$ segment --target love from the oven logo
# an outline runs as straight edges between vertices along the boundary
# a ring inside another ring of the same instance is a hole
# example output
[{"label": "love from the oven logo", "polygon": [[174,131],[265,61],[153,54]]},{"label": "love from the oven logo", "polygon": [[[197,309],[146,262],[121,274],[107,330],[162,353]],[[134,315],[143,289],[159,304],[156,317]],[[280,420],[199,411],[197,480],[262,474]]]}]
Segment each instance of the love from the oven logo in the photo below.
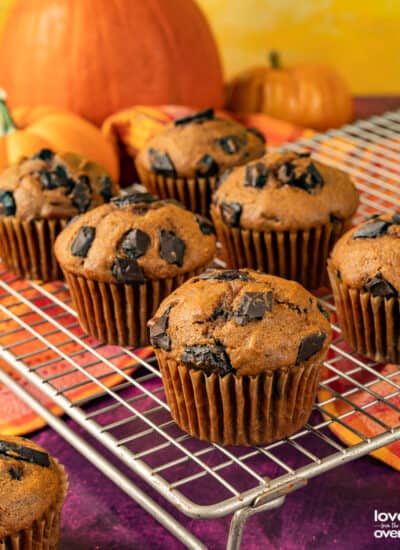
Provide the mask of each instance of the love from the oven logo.
[{"label": "love from the oven logo", "polygon": [[374,522],[375,526],[373,535],[375,539],[400,539],[400,512],[382,512],[374,509]]}]

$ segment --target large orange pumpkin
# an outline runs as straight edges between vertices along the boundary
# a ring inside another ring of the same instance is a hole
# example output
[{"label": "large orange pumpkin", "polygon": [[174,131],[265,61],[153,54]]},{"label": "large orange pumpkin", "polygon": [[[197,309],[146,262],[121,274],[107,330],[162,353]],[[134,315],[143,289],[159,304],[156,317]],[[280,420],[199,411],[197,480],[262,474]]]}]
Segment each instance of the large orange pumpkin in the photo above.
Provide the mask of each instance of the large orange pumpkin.
[{"label": "large orange pumpkin", "polygon": [[227,88],[227,107],[234,111],[245,113],[262,112],[270,116],[291,122],[300,126],[321,130],[338,127],[350,121],[353,115],[353,106],[351,94],[346,84],[336,71],[329,66],[317,64],[306,64],[289,67],[282,67],[276,52],[271,52],[270,57],[271,66],[260,66],[251,68],[235,77]]},{"label": "large orange pumpkin", "polygon": [[0,38],[0,85],[7,89],[12,106],[23,104],[31,105],[48,104],[69,109],[99,125],[109,114],[135,104],[181,103],[201,108],[210,106],[219,107],[223,104],[223,85],[221,65],[215,42],[205,18],[193,0],[17,0],[10,11]]},{"label": "large orange pumpkin", "polygon": [[0,90],[0,170],[6,166],[17,162],[21,157],[30,156],[43,148],[48,148],[60,152],[75,152],[103,166],[114,180],[118,182],[119,170],[119,161],[113,146],[96,126],[78,116],[51,106],[39,106],[35,108],[20,107],[13,110],[12,115],[6,104],[4,91]]}]

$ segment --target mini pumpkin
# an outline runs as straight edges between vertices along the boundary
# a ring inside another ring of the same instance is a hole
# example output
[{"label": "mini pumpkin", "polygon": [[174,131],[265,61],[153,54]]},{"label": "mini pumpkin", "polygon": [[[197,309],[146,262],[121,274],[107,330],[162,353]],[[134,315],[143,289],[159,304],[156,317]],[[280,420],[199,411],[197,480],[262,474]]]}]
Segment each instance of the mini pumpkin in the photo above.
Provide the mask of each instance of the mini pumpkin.
[{"label": "mini pumpkin", "polygon": [[16,163],[21,157],[30,157],[39,150],[47,148],[57,152],[72,151],[101,165],[115,181],[118,181],[119,171],[119,161],[111,143],[104,136],[98,128],[82,118],[67,111],[49,106],[40,106],[33,108],[24,107],[18,108],[10,112],[6,103],[6,93],[0,89],[0,171],[8,165]]},{"label": "mini pumpkin", "polygon": [[227,88],[227,107],[233,111],[245,113],[262,112],[270,116],[291,122],[301,126],[321,130],[338,127],[350,121],[353,116],[353,106],[352,99],[348,86],[335,70],[328,66],[312,63],[288,67],[282,66],[277,52],[270,52],[270,66],[260,66],[248,69],[234,78]]}]

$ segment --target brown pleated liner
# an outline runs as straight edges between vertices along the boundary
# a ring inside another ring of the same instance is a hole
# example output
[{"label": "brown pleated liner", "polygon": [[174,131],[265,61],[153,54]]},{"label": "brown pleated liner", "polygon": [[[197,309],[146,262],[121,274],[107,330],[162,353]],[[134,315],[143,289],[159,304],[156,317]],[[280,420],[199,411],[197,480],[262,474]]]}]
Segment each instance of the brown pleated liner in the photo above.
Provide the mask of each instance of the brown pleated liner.
[{"label": "brown pleated liner", "polygon": [[0,541],[0,550],[57,550],[59,543],[59,538],[62,508],[68,489],[68,478],[63,466],[59,464],[57,460],[53,459],[57,464],[60,470],[61,480],[62,484],[60,493],[56,502],[44,513],[42,517],[34,521],[32,526],[6,537]]},{"label": "brown pleated liner", "polygon": [[153,316],[162,300],[185,281],[203,271],[204,267],[194,271],[182,274],[176,277],[156,280],[147,279],[143,285],[134,285],[100,282],[64,271],[66,281],[69,287],[80,322],[86,332],[97,340],[104,343],[137,347],[149,344],[148,336],[147,321]]},{"label": "brown pleated liner", "polygon": [[39,279],[45,281],[56,280],[62,278],[62,273],[54,254],[53,249],[55,240],[67,223],[67,219],[22,221],[11,217],[2,216],[0,220],[0,256],[5,266],[19,277],[30,279]]},{"label": "brown pleated liner", "polygon": [[400,301],[399,297],[386,298],[374,296],[367,291],[351,288],[344,284],[338,277],[334,268],[328,262],[328,272],[332,289],[339,323],[344,340],[357,352],[377,362],[400,363]]},{"label": "brown pleated liner", "polygon": [[179,426],[192,436],[223,445],[236,445],[249,446],[266,444],[289,436],[305,425],[309,418],[315,401],[320,374],[320,365],[304,367],[294,366],[252,376],[237,376],[231,373],[221,377],[215,374],[207,375],[203,371],[191,368],[167,358],[162,350],[155,350],[172,416]]},{"label": "brown pleated liner", "polygon": [[288,279],[296,280],[309,289],[316,289],[322,286],[326,286],[328,282],[325,266],[330,252],[335,243],[348,228],[349,222],[337,223],[329,223],[309,230],[277,231],[256,231],[228,226],[222,220],[216,208],[212,205],[211,214],[218,238],[222,246],[222,256],[229,268],[235,268],[248,267]]},{"label": "brown pleated liner", "polygon": [[138,167],[138,172],[142,183],[150,193],[158,196],[163,199],[175,199],[179,201],[188,209],[204,216],[209,217],[209,212],[212,193],[216,188],[218,180],[217,176],[201,178],[188,178],[168,177],[146,172],[142,169]]}]

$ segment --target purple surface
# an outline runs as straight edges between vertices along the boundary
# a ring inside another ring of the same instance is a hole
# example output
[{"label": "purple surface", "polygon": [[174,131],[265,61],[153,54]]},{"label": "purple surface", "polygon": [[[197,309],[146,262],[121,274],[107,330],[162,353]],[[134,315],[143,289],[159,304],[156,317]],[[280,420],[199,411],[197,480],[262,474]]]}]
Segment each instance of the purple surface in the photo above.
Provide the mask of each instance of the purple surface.
[{"label": "purple surface", "polygon": [[[286,550],[319,549],[362,550],[398,547],[399,540],[374,540],[374,510],[389,512],[400,512],[399,477],[395,471],[368,456],[341,467],[310,481],[308,486],[288,496],[282,508],[273,511],[259,514],[250,519],[246,526],[242,548],[254,550],[259,548]],[[61,550],[116,550],[149,548],[177,550],[184,547],[152,518],[52,430],[47,428],[36,434],[33,439],[45,447],[65,465],[70,478],[70,489],[64,509],[61,544]],[[224,548],[229,525],[229,518],[214,520],[190,520],[166,505],[167,509],[182,520],[185,526],[196,534],[210,548],[218,550]],[[146,485],[139,481],[139,485],[144,489]],[[163,502],[161,498],[155,495],[158,502]]]}]

